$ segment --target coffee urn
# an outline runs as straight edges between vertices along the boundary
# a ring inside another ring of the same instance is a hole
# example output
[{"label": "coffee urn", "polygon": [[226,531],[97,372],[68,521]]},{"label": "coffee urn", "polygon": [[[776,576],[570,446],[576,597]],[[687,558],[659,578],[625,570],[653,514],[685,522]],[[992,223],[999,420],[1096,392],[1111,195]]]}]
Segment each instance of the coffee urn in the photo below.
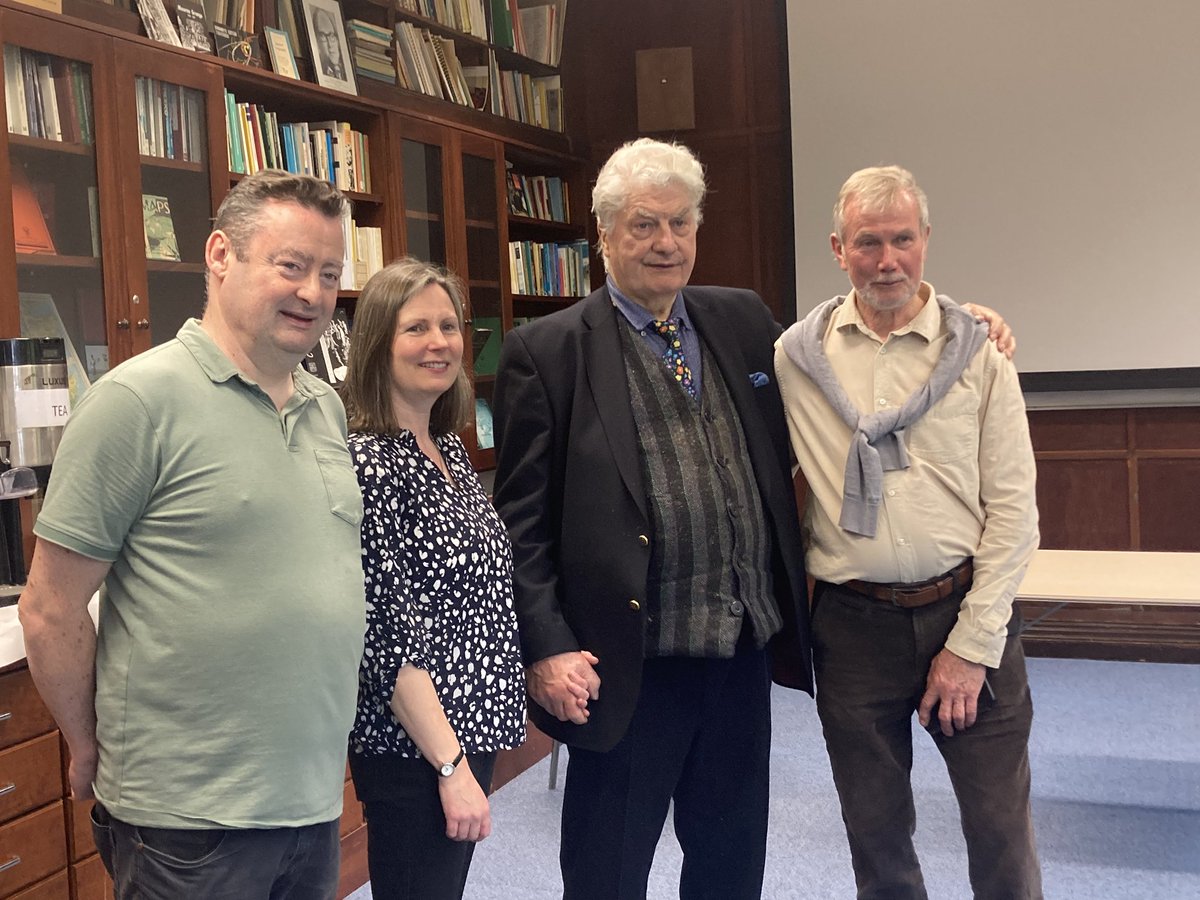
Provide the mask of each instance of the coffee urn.
[{"label": "coffee urn", "polygon": [[19,499],[35,493],[39,484],[44,488],[70,411],[70,404],[65,347],[62,338],[0,338],[0,557],[0,581],[16,584],[23,583],[26,575],[24,559]]}]

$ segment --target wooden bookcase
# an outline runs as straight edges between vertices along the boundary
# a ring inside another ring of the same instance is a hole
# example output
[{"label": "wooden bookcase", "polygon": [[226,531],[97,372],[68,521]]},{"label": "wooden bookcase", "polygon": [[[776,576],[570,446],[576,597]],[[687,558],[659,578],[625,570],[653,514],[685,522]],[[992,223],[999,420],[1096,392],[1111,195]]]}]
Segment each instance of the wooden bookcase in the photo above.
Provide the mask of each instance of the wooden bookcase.
[{"label": "wooden bookcase", "polygon": [[[95,0],[64,0],[62,16],[0,0],[0,43],[68,77],[70,85],[45,84],[70,108],[81,90],[90,95],[90,121],[58,123],[63,135],[26,135],[8,127],[0,144],[0,188],[23,184],[51,240],[33,252],[17,252],[18,229],[26,242],[31,221],[0,214],[0,336],[22,335],[20,294],[52,297],[64,330],[90,378],[171,337],[185,318],[201,314],[204,296],[203,247],[215,210],[239,176],[230,172],[227,150],[225,91],[278,114],[281,121],[343,120],[368,136],[373,183],[369,192],[349,193],[357,222],[382,229],[385,262],[405,252],[448,266],[467,284],[470,319],[499,322],[499,339],[520,319],[573,301],[513,296],[507,246],[511,239],[576,240],[587,237],[588,168],[568,136],[363,78],[358,97],[146,39],[136,12]],[[40,869],[15,864],[0,874],[0,898],[101,898],[112,894],[92,845],[85,810],[64,795],[65,750],[20,664],[0,674],[3,701],[18,692],[34,713],[33,731],[0,743],[0,776],[14,759],[36,772],[40,791],[17,811],[0,807],[0,835],[21,836]],[[528,175],[553,175],[570,183],[570,223],[538,222],[509,212],[506,173],[511,166]],[[366,881],[366,842],[360,806],[348,781],[342,827],[342,896]],[[147,259],[143,197],[166,199],[180,259]],[[344,14],[392,27],[397,15],[384,0],[346,0]],[[480,469],[494,466],[494,453],[471,427],[463,437]],[[498,49],[503,65],[541,76],[554,70]],[[259,3],[257,25],[275,25],[275,3]],[[490,405],[493,374],[476,377],[477,394]],[[338,301],[352,316],[357,291],[342,291]],[[0,104],[16,104],[15,85],[5,81]],[[311,76],[311,63],[300,55],[301,75]],[[476,38],[473,53],[496,50]],[[520,767],[501,761],[507,778]]]}]

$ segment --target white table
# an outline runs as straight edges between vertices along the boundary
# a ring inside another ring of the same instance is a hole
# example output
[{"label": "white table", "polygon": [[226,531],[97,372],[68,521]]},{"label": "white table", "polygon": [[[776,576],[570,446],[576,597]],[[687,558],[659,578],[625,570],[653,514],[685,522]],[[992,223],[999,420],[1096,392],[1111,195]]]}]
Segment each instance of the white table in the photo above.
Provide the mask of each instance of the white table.
[{"label": "white table", "polygon": [[1174,606],[1200,606],[1200,553],[1054,550],[1041,549],[1036,552],[1017,594],[1017,599],[1053,603],[1052,607],[1024,625],[1022,630],[1026,630],[1069,603],[1075,602],[1095,604]]}]

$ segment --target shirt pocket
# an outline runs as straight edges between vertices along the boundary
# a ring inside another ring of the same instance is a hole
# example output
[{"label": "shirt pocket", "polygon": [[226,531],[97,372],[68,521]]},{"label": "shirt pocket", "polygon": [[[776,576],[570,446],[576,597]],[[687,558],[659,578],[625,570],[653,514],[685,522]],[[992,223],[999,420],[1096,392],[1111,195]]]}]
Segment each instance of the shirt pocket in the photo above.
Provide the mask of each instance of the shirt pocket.
[{"label": "shirt pocket", "polygon": [[361,493],[348,450],[314,450],[315,457],[326,491],[330,512],[357,528],[363,520],[363,503]]},{"label": "shirt pocket", "polygon": [[979,437],[978,414],[979,399],[973,391],[962,388],[953,389],[911,426],[907,430],[907,447],[910,453],[926,461],[937,463],[949,462],[977,455]]}]

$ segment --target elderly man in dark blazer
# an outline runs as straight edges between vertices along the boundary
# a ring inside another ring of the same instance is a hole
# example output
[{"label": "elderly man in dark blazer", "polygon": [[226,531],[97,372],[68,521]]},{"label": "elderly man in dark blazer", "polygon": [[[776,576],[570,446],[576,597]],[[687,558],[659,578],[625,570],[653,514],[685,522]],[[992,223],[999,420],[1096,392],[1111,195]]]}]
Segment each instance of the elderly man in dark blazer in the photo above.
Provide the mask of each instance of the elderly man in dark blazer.
[{"label": "elderly man in dark blazer", "polygon": [[770,719],[767,644],[790,685],[811,692],[807,599],[782,404],[773,376],[772,344],[781,330],[757,295],[745,290],[689,286],[705,188],[702,166],[686,147],[642,139],[619,148],[602,168],[592,196],[608,284],[577,304],[514,330],[505,340],[494,392],[497,446],[496,501],[514,544],[517,613],[535,724],[571,748],[565,787],[560,858],[567,898],[644,898],[652,860],[671,800],[684,857],[680,896],[734,899],[760,897],[766,845]]}]

